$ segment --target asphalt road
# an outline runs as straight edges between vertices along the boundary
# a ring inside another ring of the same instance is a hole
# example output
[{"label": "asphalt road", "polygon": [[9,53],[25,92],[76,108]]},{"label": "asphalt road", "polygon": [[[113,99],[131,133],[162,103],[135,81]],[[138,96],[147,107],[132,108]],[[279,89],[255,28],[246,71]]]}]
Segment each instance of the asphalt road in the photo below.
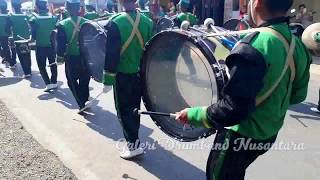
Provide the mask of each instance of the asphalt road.
[{"label": "asphalt road", "polygon": [[[37,70],[33,54],[33,77],[29,80],[9,77],[22,75],[20,68],[13,72],[7,69],[3,73],[6,78],[0,76],[0,98],[21,122],[26,129],[43,147],[56,154],[65,165],[70,168],[79,179],[185,179],[205,179],[205,168],[210,146],[213,141],[213,136],[206,139],[191,143],[180,143],[173,140],[158,129],[149,117],[144,116],[141,121],[140,137],[142,141],[148,143],[148,148],[145,155],[133,161],[126,161],[121,159],[118,154],[121,144],[117,141],[123,137],[120,124],[116,118],[112,92],[102,95],[94,104],[89,115],[82,117],[77,114],[77,106],[67,86],[63,66],[59,67],[59,82],[60,88],[55,92],[50,94],[42,92],[45,86]],[[310,180],[318,180],[320,165],[320,146],[319,142],[320,116],[308,110],[318,102],[318,95],[320,71],[317,65],[313,65],[308,98],[304,103],[290,108],[287,114],[284,126],[279,135],[275,149],[268,152],[248,168],[246,179],[251,180],[273,180],[282,179],[299,180],[303,179]],[[92,97],[101,92],[103,86],[91,80],[90,84]]]}]

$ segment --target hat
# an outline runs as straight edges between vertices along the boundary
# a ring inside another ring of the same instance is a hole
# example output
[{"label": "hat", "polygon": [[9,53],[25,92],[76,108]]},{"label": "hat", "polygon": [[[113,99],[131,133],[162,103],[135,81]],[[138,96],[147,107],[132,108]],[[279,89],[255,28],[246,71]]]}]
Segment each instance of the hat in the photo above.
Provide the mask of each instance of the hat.
[{"label": "hat", "polygon": [[180,2],[179,3],[181,8],[188,8],[190,4],[190,0],[180,0]]}]

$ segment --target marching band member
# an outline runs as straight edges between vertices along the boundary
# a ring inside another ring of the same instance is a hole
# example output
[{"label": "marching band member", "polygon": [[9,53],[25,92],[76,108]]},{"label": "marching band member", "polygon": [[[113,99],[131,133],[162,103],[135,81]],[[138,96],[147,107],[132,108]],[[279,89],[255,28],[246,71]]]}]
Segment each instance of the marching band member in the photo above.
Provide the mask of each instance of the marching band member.
[{"label": "marching band member", "polygon": [[12,62],[11,59],[9,44],[9,39],[8,39],[10,35],[10,30],[8,30],[8,17],[7,2],[4,0],[0,0],[0,49],[1,57],[3,58],[2,63],[8,63],[11,68],[14,68],[15,66],[15,62]]},{"label": "marching band member", "polygon": [[[31,27],[32,41],[36,40],[36,58],[39,70],[43,80],[45,82],[46,86],[45,92],[47,92],[58,87],[57,84],[57,66],[58,65],[54,64],[55,60],[55,52],[52,46],[50,39],[51,33],[54,29],[58,19],[54,16],[48,14],[47,4],[47,0],[37,0],[35,5],[37,10],[38,14],[34,14],[34,16],[29,20]],[[49,78],[46,68],[46,62],[48,58],[48,60],[50,65],[51,74],[51,78]]]},{"label": "marching band member", "polygon": [[[288,10],[292,5],[293,0],[252,0],[249,5],[251,21],[255,26],[262,27],[268,27],[269,32],[257,32],[249,34],[241,40],[233,50],[226,60],[226,64],[230,70],[230,78],[223,89],[222,98],[217,103],[207,107],[195,107],[186,109],[178,113],[177,120],[183,123],[189,123],[196,126],[213,127],[218,129],[213,147],[217,147],[228,143],[228,148],[213,148],[209,156],[207,164],[207,178],[217,180],[244,179],[247,167],[261,155],[267,152],[275,141],[279,131],[283,125],[285,116],[289,105],[299,103],[305,100],[307,93],[309,78],[309,69],[312,58],[304,45],[299,38],[293,36],[289,29],[288,18],[285,17]],[[254,147],[258,145],[264,148],[255,148],[251,149],[244,146],[240,146],[241,142],[248,144],[247,147]],[[288,43],[292,49],[292,54],[284,48]],[[285,67],[287,62],[290,68]]]},{"label": "marching band member", "polygon": [[123,133],[128,145],[128,150],[125,150],[120,153],[120,157],[127,159],[143,154],[143,149],[139,148],[139,138],[138,136],[140,124],[140,117],[135,115],[132,113],[135,108],[140,108],[141,96],[141,85],[139,71],[140,63],[145,43],[152,37],[153,21],[135,9],[135,0],[121,0],[120,4],[124,6],[125,12],[116,15],[112,17],[106,28],[108,32],[106,49],[105,70],[104,79],[105,91],[107,91],[112,84],[114,88],[114,95],[118,117],[123,128]]},{"label": "marching band member", "polygon": [[94,0],[85,0],[85,11],[86,11],[84,15],[84,18],[91,20],[93,20],[99,18],[99,16],[97,12],[96,11],[96,1]]},{"label": "marching band member", "polygon": [[[30,39],[30,31],[27,18],[28,19],[27,15],[23,14],[21,11],[21,0],[13,0],[11,1],[14,12],[14,13],[9,16],[9,23],[8,25],[12,32],[14,41],[21,40],[26,40]],[[24,74],[24,78],[28,78],[31,77],[31,57],[30,50],[24,49],[19,48],[19,47],[16,42],[15,45],[17,46],[11,49],[12,53],[11,61],[15,64],[16,62],[16,56],[18,53],[19,60],[23,70]]]},{"label": "marching band member", "polygon": [[70,15],[70,17],[66,19],[59,22],[57,26],[57,45],[58,43],[57,52],[57,62],[61,63],[65,62],[65,71],[68,85],[72,93],[78,104],[80,109],[84,108],[85,104],[88,100],[89,96],[89,88],[90,76],[85,64],[83,57],[81,56],[78,41],[79,32],[81,27],[87,20],[79,16],[80,6],[80,0],[66,0],[66,8]]},{"label": "marching band member", "polygon": [[197,25],[197,21],[198,21],[196,16],[189,12],[188,11],[190,4],[190,0],[180,0],[179,4],[181,13],[180,12],[175,20],[177,22],[175,22],[178,27],[180,27],[180,26],[183,21],[189,21],[191,26],[195,25],[196,23]]}]

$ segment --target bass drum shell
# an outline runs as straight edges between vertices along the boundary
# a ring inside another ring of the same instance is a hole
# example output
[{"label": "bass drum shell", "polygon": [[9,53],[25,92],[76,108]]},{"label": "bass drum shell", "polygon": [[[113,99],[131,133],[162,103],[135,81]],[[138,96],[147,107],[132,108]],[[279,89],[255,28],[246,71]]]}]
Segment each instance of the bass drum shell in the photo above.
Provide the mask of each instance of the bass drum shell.
[{"label": "bass drum shell", "polygon": [[173,16],[171,17],[163,17],[158,20],[156,26],[156,32],[160,32],[174,27],[175,23],[174,21],[176,17],[177,16]]},{"label": "bass drum shell", "polygon": [[103,20],[101,21],[90,21],[83,24],[80,30],[79,37],[79,43],[81,55],[83,56],[86,64],[90,73],[90,74],[94,80],[98,82],[102,82],[103,80],[103,74],[105,62],[106,50],[106,41],[107,37],[105,27],[109,21],[107,20]]},{"label": "bass drum shell", "polygon": [[[160,32],[156,35],[147,43],[141,66],[141,72],[143,88],[143,100],[148,111],[168,112],[172,113],[177,112],[185,108],[197,106],[208,106],[217,102],[221,95],[222,89],[226,80],[226,73],[223,66],[218,62],[224,60],[230,53],[231,49],[223,45],[218,38],[213,37],[207,38],[203,38],[203,34],[198,31],[168,30]],[[152,119],[164,133],[180,141],[194,141],[211,135],[215,133],[215,129],[200,128],[192,127],[186,127],[174,120],[167,117],[155,116],[151,116]]]}]

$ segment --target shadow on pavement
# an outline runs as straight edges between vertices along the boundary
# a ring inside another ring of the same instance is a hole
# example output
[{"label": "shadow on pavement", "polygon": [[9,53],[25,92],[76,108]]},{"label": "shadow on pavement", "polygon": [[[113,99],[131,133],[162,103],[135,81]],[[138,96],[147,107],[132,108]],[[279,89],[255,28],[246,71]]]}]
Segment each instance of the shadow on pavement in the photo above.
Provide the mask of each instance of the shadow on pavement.
[{"label": "shadow on pavement", "polygon": [[30,86],[32,88],[41,89],[45,89],[46,87],[46,86],[39,72],[35,71],[32,71],[32,77],[30,79],[30,83],[31,81]]},{"label": "shadow on pavement", "polygon": [[[313,103],[308,102],[304,102],[299,104],[289,107],[291,108],[288,109],[294,112],[301,113],[307,115],[311,115],[309,116],[302,116],[306,119],[315,120],[320,120],[320,114],[317,113],[310,110],[312,108],[317,107],[317,105]],[[293,117],[298,117],[298,115],[289,115]]]},{"label": "shadow on pavement", "polygon": [[[55,98],[57,99],[56,102],[63,105],[64,106],[69,109],[78,109],[78,106],[71,92],[68,88],[58,88],[58,89],[50,93],[43,92],[45,93],[37,97],[40,100],[51,100]],[[59,87],[61,86],[62,82],[58,82]]]},{"label": "shadow on pavement", "polygon": [[[155,143],[155,148],[151,150],[146,149],[146,154],[143,156],[136,159],[133,161],[155,176],[160,179],[177,179],[179,176],[179,179],[205,179],[205,172],[199,168],[191,164],[185,160],[177,156],[168,150],[159,145],[156,140],[150,137],[153,131],[153,130],[141,124],[140,129],[139,135],[142,143],[148,142],[149,144]],[[104,110],[99,106],[92,106],[89,113],[88,113],[83,117],[88,120],[87,126],[98,132],[102,135],[115,141],[123,138],[122,129],[119,121],[116,115],[108,111]],[[136,178],[126,174],[124,174],[132,179]],[[173,141],[168,137],[169,142]],[[116,141],[114,147],[116,149]]]}]

